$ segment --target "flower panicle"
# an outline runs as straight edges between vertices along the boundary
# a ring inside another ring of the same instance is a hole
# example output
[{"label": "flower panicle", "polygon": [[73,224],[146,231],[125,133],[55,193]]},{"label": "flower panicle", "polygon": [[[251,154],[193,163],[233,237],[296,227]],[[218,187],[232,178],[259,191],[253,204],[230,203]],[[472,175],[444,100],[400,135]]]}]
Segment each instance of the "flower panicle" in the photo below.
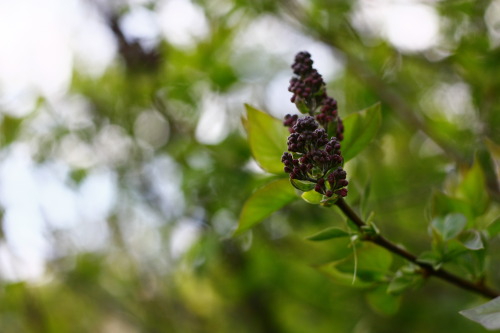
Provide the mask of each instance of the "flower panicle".
[{"label": "flower panicle", "polygon": [[[338,114],[337,101],[333,98],[328,96],[326,92],[326,85],[322,77],[313,66],[313,61],[309,52],[299,52],[296,56],[292,67],[294,75],[290,81],[288,90],[293,93],[290,101],[295,104],[300,112],[304,114],[308,114],[315,117],[316,121],[331,135],[335,136],[342,142],[344,128],[341,120]],[[286,115],[284,125],[289,127],[290,131],[297,119],[297,115]]]},{"label": "flower panicle", "polygon": [[319,193],[329,198],[334,197],[346,197],[348,181],[346,173],[342,168],[344,160],[341,153],[341,142],[343,138],[343,124],[338,114],[337,101],[326,94],[326,86],[321,76],[313,66],[313,61],[309,52],[299,52],[296,56],[292,67],[294,75],[290,82],[289,91],[293,93],[291,100],[296,105],[300,112],[308,115],[304,117],[289,114],[285,116],[283,123],[288,128],[290,133],[287,143],[288,151],[284,153],[281,160],[284,165],[284,171],[290,175],[290,179],[315,183],[314,190]]}]

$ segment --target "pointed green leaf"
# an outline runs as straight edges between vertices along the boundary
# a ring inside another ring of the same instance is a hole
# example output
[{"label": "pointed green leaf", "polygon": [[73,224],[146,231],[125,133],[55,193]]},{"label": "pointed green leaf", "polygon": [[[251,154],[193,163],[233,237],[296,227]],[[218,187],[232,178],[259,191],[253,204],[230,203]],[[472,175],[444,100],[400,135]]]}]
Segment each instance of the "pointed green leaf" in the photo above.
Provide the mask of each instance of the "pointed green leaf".
[{"label": "pointed green leaf", "polygon": [[477,250],[464,252],[463,254],[455,259],[455,263],[464,270],[471,276],[471,280],[475,280],[484,277],[485,272],[487,268],[486,262],[487,256],[487,251],[484,249],[479,249]]},{"label": "pointed green leaf", "polygon": [[287,179],[280,179],[269,183],[259,189],[245,202],[239,220],[237,229],[234,235],[238,235],[254,226],[270,215],[284,206],[298,198],[293,187],[291,187]]},{"label": "pointed green leaf", "polygon": [[301,194],[302,199],[308,203],[313,204],[318,204],[322,203],[323,199],[323,195],[319,193],[314,190],[310,190]]},{"label": "pointed green leaf", "polygon": [[342,154],[346,162],[355,156],[365,148],[374,138],[381,124],[381,115],[380,102],[370,107],[361,111],[349,115],[343,120],[344,128],[344,139],[342,142]]},{"label": "pointed green leaf", "polygon": [[391,253],[385,249],[377,245],[368,242],[364,242],[362,247],[357,251],[358,255],[358,271],[364,271],[362,270],[377,272],[385,278],[385,276],[390,268],[392,263],[393,257]]},{"label": "pointed green leaf", "polygon": [[444,241],[446,241],[454,238],[460,234],[466,225],[467,221],[464,215],[456,213],[452,213],[447,215],[443,217],[442,216],[434,218],[431,223],[432,228],[441,236]]},{"label": "pointed green leaf", "polygon": [[447,262],[451,261],[467,252],[469,250],[460,240],[456,239],[452,239],[447,242],[445,247],[443,247],[444,252],[442,258],[443,262]]},{"label": "pointed green leaf", "polygon": [[434,252],[430,251],[424,251],[418,256],[417,261],[420,263],[431,265],[434,269],[439,269],[442,265],[443,261],[440,255]]},{"label": "pointed green leaf", "polygon": [[404,267],[398,270],[389,284],[388,289],[387,287],[387,292],[394,295],[398,295],[409,289],[417,287],[423,283],[423,278],[422,274],[418,271],[416,267]]},{"label": "pointed green leaf", "polygon": [[253,156],[258,164],[266,171],[272,173],[284,173],[283,169],[284,167],[281,161],[281,156],[287,149],[287,138],[289,134],[287,129],[280,120],[274,118],[268,114],[249,105],[245,104],[247,115],[247,120],[244,120],[244,124],[247,130],[249,143]]},{"label": "pointed green leaf", "polygon": [[299,180],[295,179],[290,179],[290,183],[296,188],[301,191],[306,192],[310,191],[315,188],[316,183],[308,181]]},{"label": "pointed green leaf", "polygon": [[376,236],[380,234],[380,231],[373,221],[371,220],[373,215],[373,211],[372,213],[368,219],[367,220],[367,224],[363,226],[361,226],[361,229],[364,235],[369,236]]},{"label": "pointed green leaf", "polygon": [[309,237],[306,239],[313,241],[322,241],[331,239],[336,238],[349,237],[349,233],[339,228],[334,227],[330,227],[321,231],[316,234]]},{"label": "pointed green leaf", "polygon": [[489,225],[487,229],[488,233],[490,237],[493,237],[500,233],[500,217],[499,217],[491,223]]},{"label": "pointed green leaf", "polygon": [[21,125],[24,120],[24,118],[13,117],[7,114],[3,114],[2,120],[0,124],[0,144],[4,145],[8,145],[12,143],[16,138],[21,127]]},{"label": "pointed green leaf", "polygon": [[462,182],[459,186],[457,192],[458,197],[466,201],[471,204],[472,209],[476,216],[482,215],[485,211],[488,205],[489,201],[487,189],[485,185],[485,177],[482,169],[480,164],[476,159],[473,164],[472,168],[467,171],[464,178]]},{"label": "pointed green leaf", "polygon": [[342,270],[339,270],[338,265],[345,262],[345,260],[338,260],[340,261],[331,262],[327,264],[317,267],[318,271],[319,271],[325,275],[334,283],[342,286],[346,286],[356,288],[367,288],[372,286],[374,282],[372,281],[365,281],[361,278],[353,279],[354,269],[350,271],[346,272]]},{"label": "pointed green leaf", "polygon": [[495,159],[492,152],[488,148],[484,141],[483,144],[479,145],[476,156],[479,163],[483,172],[485,178],[485,182],[490,191],[488,192],[498,194],[498,175],[497,175]]},{"label": "pointed green leaf", "polygon": [[[364,288],[372,286],[377,283],[386,281],[386,277],[391,265],[393,257],[391,253],[380,247],[370,243],[364,242],[361,247],[357,248],[353,255],[343,259],[320,266],[318,270],[329,277],[335,283],[341,285],[359,288]],[[357,276],[353,279],[355,272]]]},{"label": "pointed green leaf", "polygon": [[472,207],[469,203],[461,199],[453,198],[443,193],[439,192],[434,192],[432,200],[432,212],[433,216],[444,216],[451,213],[460,213],[467,217],[468,219],[472,219],[474,216]]},{"label": "pointed green leaf", "polygon": [[467,318],[480,324],[487,329],[491,330],[495,330],[500,329],[500,297],[498,297],[486,303],[471,309],[460,311],[459,313]]},{"label": "pointed green leaf", "polygon": [[479,250],[484,248],[484,245],[482,240],[481,235],[478,230],[467,230],[460,235],[459,239],[461,242],[467,249],[472,250]]},{"label": "pointed green leaf", "polygon": [[366,296],[369,305],[374,311],[383,315],[391,315],[395,314],[398,310],[400,305],[401,298],[393,294],[389,294],[385,285],[383,285],[369,292]]}]

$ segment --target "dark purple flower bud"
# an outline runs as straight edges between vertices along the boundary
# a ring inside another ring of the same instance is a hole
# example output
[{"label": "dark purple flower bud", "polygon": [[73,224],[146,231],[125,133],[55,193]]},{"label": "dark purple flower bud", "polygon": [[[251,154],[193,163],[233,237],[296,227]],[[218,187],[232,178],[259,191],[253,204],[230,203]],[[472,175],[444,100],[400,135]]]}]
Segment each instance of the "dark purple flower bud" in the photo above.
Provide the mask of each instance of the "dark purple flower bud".
[{"label": "dark purple flower bud", "polygon": [[339,187],[347,186],[348,185],[348,181],[344,179],[339,179],[337,185]]},{"label": "dark purple flower bud", "polygon": [[294,115],[287,114],[283,122],[284,126],[288,127],[290,133],[293,133],[293,127],[295,124],[298,118],[298,115],[294,114]]},{"label": "dark purple flower bud", "polygon": [[346,188],[342,188],[342,189],[335,191],[336,194],[342,197],[348,196],[347,195],[348,190]]}]

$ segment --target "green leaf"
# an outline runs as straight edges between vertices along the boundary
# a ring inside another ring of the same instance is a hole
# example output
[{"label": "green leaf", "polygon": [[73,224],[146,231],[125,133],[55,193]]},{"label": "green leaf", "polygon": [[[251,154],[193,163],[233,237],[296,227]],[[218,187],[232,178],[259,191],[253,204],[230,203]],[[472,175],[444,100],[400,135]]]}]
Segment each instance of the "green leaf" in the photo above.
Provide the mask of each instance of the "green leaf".
[{"label": "green leaf", "polygon": [[432,203],[432,214],[435,216],[444,216],[451,213],[461,213],[469,219],[473,218],[474,216],[472,205],[465,201],[461,199],[453,198],[443,193],[439,192],[435,192],[433,196]]},{"label": "green leaf", "polygon": [[368,242],[364,242],[362,247],[357,251],[358,259],[358,271],[370,271],[379,273],[385,277],[385,275],[390,268],[392,263],[393,257],[391,253],[385,249],[377,245]]},{"label": "green leaf", "polygon": [[458,236],[462,231],[466,225],[467,221],[464,215],[456,213],[452,213],[447,215],[443,217],[442,216],[434,218],[431,223],[432,228],[441,236],[444,241],[450,240]]},{"label": "green leaf", "polygon": [[486,269],[486,262],[487,254],[485,249],[477,249],[479,250],[469,251],[465,252],[455,260],[456,264],[470,274],[472,280],[478,279],[484,276]]},{"label": "green leaf", "polygon": [[281,156],[287,149],[287,138],[289,134],[287,129],[280,120],[274,118],[268,114],[249,105],[245,104],[247,115],[247,119],[244,123],[248,133],[248,140],[253,156],[258,164],[266,171],[272,173],[284,173],[283,169],[284,167],[281,161]]},{"label": "green leaf", "polygon": [[380,231],[373,221],[371,220],[373,215],[374,215],[373,212],[372,212],[367,220],[367,224],[361,227],[361,229],[364,235],[367,236],[376,236],[380,234]]},{"label": "green leaf", "polygon": [[313,241],[322,241],[331,239],[336,238],[349,237],[349,233],[339,228],[334,227],[330,227],[330,228],[325,229],[312,236],[311,236],[306,239]]},{"label": "green leaf", "polygon": [[491,330],[495,330],[500,329],[500,297],[498,297],[486,303],[471,309],[460,311],[459,313],[467,318],[480,324],[487,329]]},{"label": "green leaf", "polygon": [[442,258],[443,262],[447,262],[451,261],[467,252],[468,248],[459,240],[457,239],[453,239],[447,242],[445,247],[443,247],[443,256]]},{"label": "green leaf", "polygon": [[443,261],[440,255],[437,253],[430,251],[424,251],[418,256],[417,260],[420,264],[421,263],[427,264],[431,266],[435,269],[439,269],[442,265]]},{"label": "green leaf", "polygon": [[306,192],[311,191],[316,185],[316,183],[308,181],[299,180],[295,179],[290,179],[290,183],[296,188],[301,191]]},{"label": "green leaf", "polygon": [[[356,249],[356,255],[352,255],[344,259],[329,263],[318,267],[318,270],[329,277],[335,283],[341,285],[359,288],[364,288],[372,286],[377,283],[383,282],[387,281],[386,277],[392,263],[392,254],[386,250],[373,244],[364,242],[360,248]],[[356,278],[353,279],[356,264]]]},{"label": "green leaf", "polygon": [[338,260],[340,261],[331,262],[317,267],[317,270],[326,275],[334,283],[338,285],[351,287],[356,288],[367,288],[372,286],[374,282],[372,281],[365,281],[361,278],[353,279],[354,269],[350,272],[346,272],[342,270],[339,270],[338,265],[339,265],[345,262],[345,260]]},{"label": "green leaf", "polygon": [[499,216],[496,220],[489,224],[489,225],[487,228],[488,233],[490,237],[493,237],[499,234],[500,232],[500,218]]},{"label": "green leaf", "polygon": [[372,106],[363,110],[349,115],[343,119],[344,129],[344,139],[342,142],[342,154],[346,162],[355,156],[365,148],[374,138],[381,124],[381,116],[380,103],[377,103]]},{"label": "green leaf", "polygon": [[467,249],[472,250],[477,250],[484,249],[484,245],[482,240],[481,235],[478,230],[467,230],[460,235],[459,239],[461,242]]},{"label": "green leaf", "polygon": [[300,113],[301,112],[303,114],[308,114],[310,110],[309,108],[305,102],[302,98],[298,98],[295,103],[296,106]]},{"label": "green leaf", "polygon": [[370,292],[366,296],[368,303],[374,311],[382,315],[394,315],[398,311],[400,304],[401,298],[393,294],[389,294],[386,289],[385,285],[380,287]]},{"label": "green leaf", "polygon": [[16,138],[24,118],[19,118],[10,116],[7,114],[3,114],[2,120],[0,124],[0,143],[3,145],[8,145],[12,143]]},{"label": "green leaf", "polygon": [[323,195],[313,190],[302,193],[301,198],[308,203],[313,204],[318,204],[322,203],[323,199]]},{"label": "green leaf", "polygon": [[483,214],[487,208],[489,201],[488,193],[485,184],[485,177],[482,169],[480,163],[476,160],[472,167],[467,171],[463,180],[459,186],[457,190],[457,194],[459,198],[463,199],[471,204],[473,212],[475,213],[475,216],[479,216]]},{"label": "green leaf", "polygon": [[491,194],[491,190],[493,190],[493,193],[499,192],[495,185],[498,183],[498,178],[496,170],[496,164],[492,153],[488,148],[484,141],[479,147],[476,154],[477,160],[479,163],[483,172],[485,179],[485,184],[489,189]]},{"label": "green leaf", "polygon": [[238,235],[254,226],[270,215],[284,206],[298,198],[293,187],[291,187],[287,179],[280,179],[269,183],[259,189],[248,198],[243,207],[240,216],[237,229],[234,235]]},{"label": "green leaf", "polygon": [[387,292],[394,295],[398,295],[409,289],[417,287],[421,285],[424,281],[423,277],[421,273],[417,271],[417,267],[413,265],[410,267],[406,266],[397,271],[390,283],[387,289]]}]

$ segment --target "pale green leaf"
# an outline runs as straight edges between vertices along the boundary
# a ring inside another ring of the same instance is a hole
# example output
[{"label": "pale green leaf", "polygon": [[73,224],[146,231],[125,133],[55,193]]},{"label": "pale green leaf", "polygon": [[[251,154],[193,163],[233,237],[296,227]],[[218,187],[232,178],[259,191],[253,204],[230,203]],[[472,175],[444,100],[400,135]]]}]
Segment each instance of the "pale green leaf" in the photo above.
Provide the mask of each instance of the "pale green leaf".
[{"label": "pale green leaf", "polygon": [[498,297],[486,303],[471,309],[460,311],[459,313],[467,318],[480,324],[487,329],[491,330],[495,330],[500,329],[500,297]]},{"label": "pale green leaf", "polygon": [[348,272],[341,270],[339,270],[338,265],[344,263],[346,260],[338,260],[340,261],[331,262],[327,264],[317,267],[318,271],[319,271],[329,277],[332,282],[339,285],[352,287],[355,288],[367,288],[372,286],[374,282],[372,281],[365,281],[361,278],[353,279],[354,269],[352,271]]},{"label": "pale green leaf", "polygon": [[498,218],[488,225],[487,230],[490,237],[493,237],[499,234],[500,232],[500,217],[498,217]]},{"label": "pale green leaf", "polygon": [[[443,256],[442,258],[443,262],[447,262],[451,261],[467,252],[469,249],[465,246],[463,242],[458,239],[452,239],[447,242],[445,247],[443,247]],[[459,239],[461,236],[460,234]]]},{"label": "pale green leaf", "polygon": [[461,242],[467,249],[472,250],[479,250],[484,248],[484,245],[482,240],[481,235],[478,230],[467,230],[461,234],[459,238]]},{"label": "pale green leaf", "polygon": [[388,289],[387,287],[387,292],[394,295],[398,295],[409,289],[414,288],[419,286],[424,282],[423,278],[422,273],[418,271],[415,267],[407,268],[409,267],[404,267],[399,270],[396,273],[389,284]]},{"label": "pale green leaf", "polygon": [[[361,248],[356,249],[356,254],[344,259],[340,260],[317,267],[320,271],[330,277],[333,282],[342,285],[363,288],[385,281],[393,259],[392,254],[386,250],[380,247],[370,243],[363,243]],[[354,280],[354,273],[356,276]]]},{"label": "pale green leaf", "polygon": [[309,237],[306,239],[313,241],[322,241],[337,238],[349,237],[349,233],[339,228],[334,227],[330,227],[321,231],[316,234]]},{"label": "pale green leaf", "polygon": [[418,256],[417,261],[420,263],[426,264],[431,266],[435,269],[437,270],[438,269],[442,266],[443,262],[443,261],[442,257],[438,254],[434,252],[430,251],[424,251]]},{"label": "pale green leaf", "polygon": [[294,179],[290,179],[290,183],[296,188],[301,191],[306,192],[310,191],[315,188],[316,184],[316,183],[308,181]]},{"label": "pale green leaf", "polygon": [[386,289],[385,284],[371,291],[366,295],[367,301],[371,308],[376,312],[383,315],[391,315],[395,314],[398,310],[400,305],[401,298],[393,294],[389,294]]},{"label": "pale green leaf", "polygon": [[238,235],[254,226],[270,215],[284,206],[298,198],[293,187],[291,187],[287,179],[280,179],[269,183],[259,189],[248,198],[244,205],[239,218],[238,227],[234,235]]},{"label": "pale green leaf", "polygon": [[346,162],[355,156],[365,148],[374,138],[381,124],[381,117],[380,102],[370,107],[361,111],[349,115],[343,119],[344,129],[344,139],[342,142],[342,154]]},{"label": "pale green leaf", "polygon": [[474,216],[472,205],[468,202],[464,200],[451,197],[441,192],[436,191],[433,195],[432,202],[432,214],[435,216],[444,216],[451,213],[460,213],[467,217],[468,219],[472,219]]},{"label": "pale green leaf", "polygon": [[444,241],[450,240],[458,236],[462,231],[466,225],[467,221],[466,217],[464,215],[456,213],[452,213],[445,216],[444,217],[440,216],[433,219],[431,223],[432,228],[441,236]]},{"label": "pale green leaf", "polygon": [[289,134],[287,128],[283,125],[282,121],[275,118],[266,113],[246,104],[247,119],[243,121],[248,133],[248,140],[252,154],[258,164],[266,171],[277,174],[284,173],[283,169],[284,167],[281,161],[281,156],[287,149],[287,138]]},{"label": "pale green leaf", "polygon": [[302,199],[308,203],[313,204],[318,204],[322,203],[323,199],[323,195],[319,193],[314,190],[310,190],[312,191],[305,192],[301,194]]},{"label": "pale green leaf", "polygon": [[459,186],[457,192],[458,197],[466,201],[471,204],[472,209],[476,216],[479,216],[483,214],[488,206],[489,200],[487,189],[485,185],[485,177],[483,171],[479,162],[476,159],[473,165],[466,173],[463,180]]}]

